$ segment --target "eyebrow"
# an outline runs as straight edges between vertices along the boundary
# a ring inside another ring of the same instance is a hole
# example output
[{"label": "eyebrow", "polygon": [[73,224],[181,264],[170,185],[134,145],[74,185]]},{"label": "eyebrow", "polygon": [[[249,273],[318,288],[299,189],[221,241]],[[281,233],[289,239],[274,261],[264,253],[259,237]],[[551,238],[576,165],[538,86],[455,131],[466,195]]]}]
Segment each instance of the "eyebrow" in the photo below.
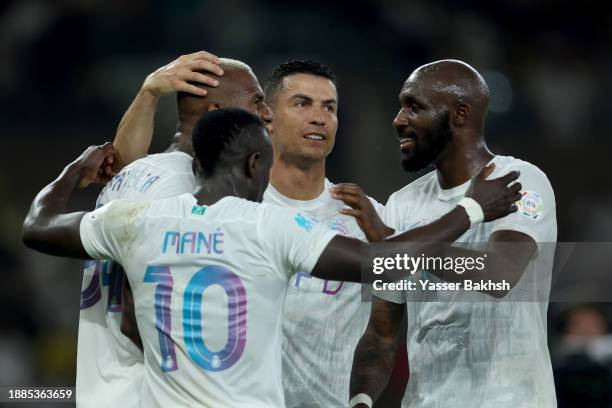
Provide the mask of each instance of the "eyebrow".
[{"label": "eyebrow", "polygon": [[402,94],[404,93],[400,94],[399,99],[400,103],[408,103],[412,102],[420,104],[421,104],[425,103],[420,99],[416,97],[414,95],[406,94]]},{"label": "eyebrow", "polygon": [[[312,102],[313,100],[313,98],[303,94],[294,94],[296,95],[292,95],[289,99],[304,99],[304,100]],[[336,99],[332,98],[333,99],[328,99],[323,101],[323,104],[337,104],[337,103]]]},{"label": "eyebrow", "polygon": [[302,94],[294,94],[296,95],[292,95],[289,99],[303,99],[308,101],[312,101],[314,100],[310,97]]}]

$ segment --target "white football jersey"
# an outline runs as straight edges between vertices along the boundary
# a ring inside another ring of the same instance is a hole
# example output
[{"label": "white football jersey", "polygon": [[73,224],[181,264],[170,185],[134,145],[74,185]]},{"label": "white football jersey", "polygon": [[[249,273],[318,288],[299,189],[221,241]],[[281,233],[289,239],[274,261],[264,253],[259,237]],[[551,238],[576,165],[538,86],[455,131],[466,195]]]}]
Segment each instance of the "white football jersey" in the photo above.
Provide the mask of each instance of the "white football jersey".
[{"label": "white football jersey", "polygon": [[[448,407],[512,407],[551,408],[557,405],[547,339],[547,311],[554,252],[549,243],[554,243],[557,237],[556,208],[554,193],[546,175],[532,164],[512,157],[497,156],[492,160],[497,167],[489,179],[499,177],[513,170],[519,170],[523,198],[518,203],[519,211],[496,221],[482,224],[469,230],[456,241],[474,245],[488,241],[493,232],[503,230],[518,231],[531,237],[538,245],[539,253],[528,265],[521,279],[504,300],[496,302],[485,294],[473,293],[479,300],[468,302],[453,302],[451,293],[441,291],[428,294],[427,302],[419,301],[417,293],[408,291],[380,292],[376,295],[397,303],[406,303],[408,320],[407,347],[411,374],[401,407],[437,408]],[[469,187],[469,181],[452,189],[441,189],[434,170],[393,194],[385,207],[384,218],[387,225],[401,232],[432,222],[453,209]],[[546,295],[533,301],[508,301],[514,293],[531,292],[536,283]],[[440,282],[436,276],[421,270],[415,276],[435,282]]]},{"label": "white football jersey", "polygon": [[[122,292],[125,276],[121,266],[108,260],[86,262],[82,286],[79,325],[77,361],[76,398],[77,406],[89,408],[117,406],[130,408],[138,406],[142,377],[144,372],[142,352],[126,337],[120,331],[122,304]],[[182,152],[172,152],[152,155],[136,161],[127,166],[105,186],[98,198],[96,207],[100,207],[116,199],[124,198],[139,199],[166,198],[194,191],[195,181],[191,168],[192,157]]]},{"label": "white football jersey", "polygon": [[175,198],[145,202],[118,200],[84,216],[81,225],[81,239],[88,254],[96,259],[110,259],[123,265],[133,292],[137,319],[145,353],[145,373],[141,397],[141,407],[283,407],[284,401],[281,380],[281,319],[288,278],[298,271],[311,272],[324,248],[337,233],[303,212],[248,201],[228,196],[211,206],[199,206],[192,195],[185,194]]},{"label": "white football jersey", "polygon": [[[287,408],[308,407],[345,407],[348,400],[350,375],[355,347],[366,327],[370,313],[370,304],[361,301],[361,284],[356,283],[327,281],[310,276],[307,271],[300,271],[289,280],[282,324],[283,336],[282,352],[283,384]],[[295,200],[285,197],[270,184],[264,195],[265,203],[306,211],[321,222],[327,229],[336,231],[345,236],[367,240],[353,217],[339,214],[339,210],[346,207],[344,203],[331,197],[329,191],[333,184],[326,179],[324,190],[319,197],[309,201]],[[382,215],[383,206],[370,198],[377,211]]]}]

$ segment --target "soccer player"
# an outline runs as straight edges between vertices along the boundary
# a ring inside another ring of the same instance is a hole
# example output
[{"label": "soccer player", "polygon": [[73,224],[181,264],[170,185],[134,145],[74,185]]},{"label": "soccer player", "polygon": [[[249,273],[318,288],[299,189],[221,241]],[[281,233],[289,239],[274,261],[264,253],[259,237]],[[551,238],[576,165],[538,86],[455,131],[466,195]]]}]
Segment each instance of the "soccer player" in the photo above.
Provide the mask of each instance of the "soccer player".
[{"label": "soccer player", "polygon": [[495,164],[495,174],[519,170],[522,193],[517,212],[499,220],[472,228],[457,240],[473,248],[484,242],[485,250],[470,249],[456,250],[464,256],[488,256],[485,272],[439,274],[434,271],[422,272],[422,278],[434,281],[459,279],[507,281],[513,289],[495,293],[506,300],[494,303],[486,294],[476,293],[480,298],[473,302],[455,302],[442,292],[432,293],[427,302],[420,302],[409,292],[379,292],[380,299],[373,300],[371,320],[356,349],[351,378],[351,406],[369,407],[386,385],[394,360],[400,322],[405,312],[408,320],[407,346],[411,372],[402,407],[556,407],[556,401],[546,333],[547,296],[520,298],[516,294],[533,293],[536,285],[545,293],[549,292],[554,249],[544,244],[556,242],[557,231],[554,193],[545,174],[534,165],[512,157],[493,155],[486,146],[484,135],[485,118],[489,100],[489,90],[482,76],[469,65],[457,60],[442,60],[425,65],[415,70],[405,82],[399,95],[401,109],[393,122],[403,155],[402,164],[406,171],[418,171],[432,163],[436,169],[393,194],[386,205],[383,220],[397,231],[406,231],[435,219],[455,206],[468,188],[470,178],[488,164]]},{"label": "soccer player", "polygon": [[[330,229],[336,230],[347,236],[375,241],[383,240],[389,233],[377,214],[383,207],[367,196],[355,185],[333,185],[325,176],[325,160],[333,149],[337,128],[338,99],[335,76],[328,67],[313,61],[292,61],[281,65],[270,75],[266,85],[266,100],[275,116],[268,126],[274,150],[274,159],[270,177],[270,184],[264,195],[264,202],[302,210],[318,219]],[[369,315],[369,305],[361,301],[360,284],[347,282],[331,283],[302,272],[291,276],[284,308],[283,331],[283,383],[287,407],[317,406],[336,407],[344,405],[349,391],[349,376],[336,373],[349,373],[356,344],[365,329]],[[151,139],[152,121],[145,121],[137,131]],[[366,233],[361,232],[360,225]]]},{"label": "soccer player", "polygon": [[[329,229],[338,231],[343,235],[365,240],[367,235],[362,232],[357,221],[371,225],[368,239],[375,241],[385,239],[387,232],[379,217],[384,207],[368,197],[355,185],[342,185],[337,188],[326,177],[326,158],[333,149],[337,128],[338,98],[335,75],[327,66],[314,61],[290,61],[279,66],[270,75],[265,87],[266,100],[274,115],[270,136],[275,151],[269,186],[264,195],[264,202],[295,209],[306,211],[326,225]],[[283,368],[283,383],[287,407],[341,407],[345,405],[349,388],[349,373],[356,344],[366,326],[369,315],[369,304],[361,301],[361,284],[348,282],[334,282],[318,279],[303,271],[294,275],[289,281],[282,324],[283,336],[282,358]],[[340,193],[348,197],[355,209],[347,207],[339,198]]]},{"label": "soccer player", "polygon": [[[274,120],[268,126],[274,150],[274,160],[270,177],[270,184],[264,195],[264,202],[304,211],[316,218],[328,228],[357,239],[383,240],[389,233],[379,217],[383,207],[364,194],[357,185],[345,184],[336,186],[326,178],[326,158],[333,149],[337,128],[338,99],[335,75],[327,66],[314,61],[292,61],[280,65],[269,76],[266,86],[266,99],[274,115]],[[283,383],[287,407],[319,406],[336,407],[345,405],[350,376],[336,374],[349,372],[356,343],[366,327],[369,315],[369,305],[361,301],[360,284],[347,282],[332,282],[319,279],[301,271],[290,278],[284,309],[283,330]],[[123,132],[132,134],[132,152],[150,144],[153,127],[152,120],[140,120],[137,124],[136,119],[129,119],[131,126],[122,128]],[[154,109],[139,102],[140,109],[125,113],[128,118],[146,112],[146,117],[152,117]],[[360,224],[366,233],[361,232]],[[353,208],[347,207],[342,200]]]},{"label": "soccer player", "polygon": [[[53,255],[112,260],[123,266],[133,293],[138,326],[142,335],[145,359],[145,371],[140,404],[147,407],[199,406],[220,407],[279,407],[284,405],[280,371],[281,314],[289,277],[301,270],[323,279],[354,282],[361,280],[360,241],[345,237],[301,211],[259,204],[267,187],[272,161],[272,147],[263,124],[257,116],[239,109],[219,109],[204,116],[193,129],[194,169],[196,176],[196,193],[162,200],[148,201],[115,200],[89,213],[67,213],[67,203],[76,186],[98,172],[106,157],[112,153],[110,145],[89,148],[76,160],[67,166],[58,178],[37,195],[24,222],[24,242],[30,247]],[[511,213],[518,194],[509,184],[519,176],[515,172],[495,180],[485,181],[486,168],[465,194],[482,210],[484,221],[490,221]],[[437,221],[392,238],[396,241],[442,241],[457,238],[470,227],[469,209],[459,204]],[[430,248],[426,243],[421,250],[427,253]]]},{"label": "soccer player", "polygon": [[[196,121],[207,111],[226,106],[239,107],[261,115],[265,120],[269,120],[270,113],[263,101],[263,92],[255,76],[247,65],[236,60],[220,59],[209,53],[201,51],[181,57],[148,76],[127,113],[120,124],[114,144],[118,153],[112,165],[119,166],[132,162],[107,184],[98,197],[96,209],[118,198],[143,199],[167,198],[194,192],[195,184],[192,169],[191,133]],[[131,295],[121,266],[109,260],[87,262],[82,285],[77,358],[76,398],[78,407],[104,407],[111,406],[134,407],[139,405],[139,392],[143,369],[142,345],[131,307]],[[139,133],[142,123],[153,123],[153,113],[160,96],[178,91],[177,103],[179,119],[177,131],[167,151],[138,160],[139,144],[143,138]]]}]

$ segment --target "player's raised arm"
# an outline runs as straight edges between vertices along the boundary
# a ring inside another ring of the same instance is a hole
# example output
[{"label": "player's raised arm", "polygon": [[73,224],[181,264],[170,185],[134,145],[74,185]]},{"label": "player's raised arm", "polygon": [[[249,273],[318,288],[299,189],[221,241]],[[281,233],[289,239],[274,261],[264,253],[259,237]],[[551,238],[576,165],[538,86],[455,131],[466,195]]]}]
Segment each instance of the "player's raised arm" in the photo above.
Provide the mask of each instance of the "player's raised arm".
[{"label": "player's raised arm", "polygon": [[84,187],[90,183],[100,181],[98,171],[105,161],[115,153],[110,142],[100,146],[90,146],[74,161],[64,168],[58,178],[39,192],[32,204],[23,225],[23,241],[28,247],[51,255],[64,256],[88,259],[90,257],[82,246],[79,230],[81,219],[87,213],[83,212],[67,213],[67,204],[70,197],[77,186]]},{"label": "player's raised arm", "polygon": [[112,172],[116,172],[129,163],[145,156],[151,144],[154,126],[154,118],[160,96],[178,92],[184,92],[199,96],[207,95],[207,90],[195,84],[199,84],[214,87],[219,86],[219,81],[214,77],[223,75],[223,70],[219,65],[222,61],[216,56],[205,51],[201,51],[192,54],[184,55],[172,62],[158,69],[147,77],[132,103],[120,121],[113,144],[118,153],[118,157],[112,167]]},{"label": "player's raised arm", "polygon": [[[371,405],[381,394],[386,387],[395,362],[402,319],[406,309],[404,304],[389,302],[373,295],[369,322],[363,335],[357,345],[354,354],[353,364],[351,372],[349,406],[354,407],[366,407]],[[365,404],[366,400],[370,404]]]}]

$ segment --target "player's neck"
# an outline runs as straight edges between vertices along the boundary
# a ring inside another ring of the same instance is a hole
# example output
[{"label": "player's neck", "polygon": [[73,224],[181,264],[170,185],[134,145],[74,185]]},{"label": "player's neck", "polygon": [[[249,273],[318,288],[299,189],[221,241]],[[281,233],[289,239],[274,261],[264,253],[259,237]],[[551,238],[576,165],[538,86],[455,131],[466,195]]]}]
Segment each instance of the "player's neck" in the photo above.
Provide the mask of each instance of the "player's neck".
[{"label": "player's neck", "polygon": [[280,158],[277,158],[272,166],[270,176],[270,183],[279,193],[291,199],[307,201],[315,199],[323,192],[325,184],[325,161],[323,160],[305,169],[296,166],[286,162]]},{"label": "player's neck", "polygon": [[192,134],[193,126],[188,126],[180,124],[179,125],[170,145],[166,150],[166,152],[179,151],[186,153],[193,156],[192,138]]},{"label": "player's neck", "polygon": [[436,164],[438,182],[442,188],[447,189],[458,186],[466,182],[474,176],[479,173],[482,168],[493,159],[494,155],[487,147],[483,138],[477,143],[454,143],[444,152]]},{"label": "player's neck", "polygon": [[211,178],[204,180],[197,177],[197,185],[194,194],[199,205],[212,205],[224,198],[230,196],[249,199],[248,189],[245,186],[240,180],[236,180],[227,174]]}]

